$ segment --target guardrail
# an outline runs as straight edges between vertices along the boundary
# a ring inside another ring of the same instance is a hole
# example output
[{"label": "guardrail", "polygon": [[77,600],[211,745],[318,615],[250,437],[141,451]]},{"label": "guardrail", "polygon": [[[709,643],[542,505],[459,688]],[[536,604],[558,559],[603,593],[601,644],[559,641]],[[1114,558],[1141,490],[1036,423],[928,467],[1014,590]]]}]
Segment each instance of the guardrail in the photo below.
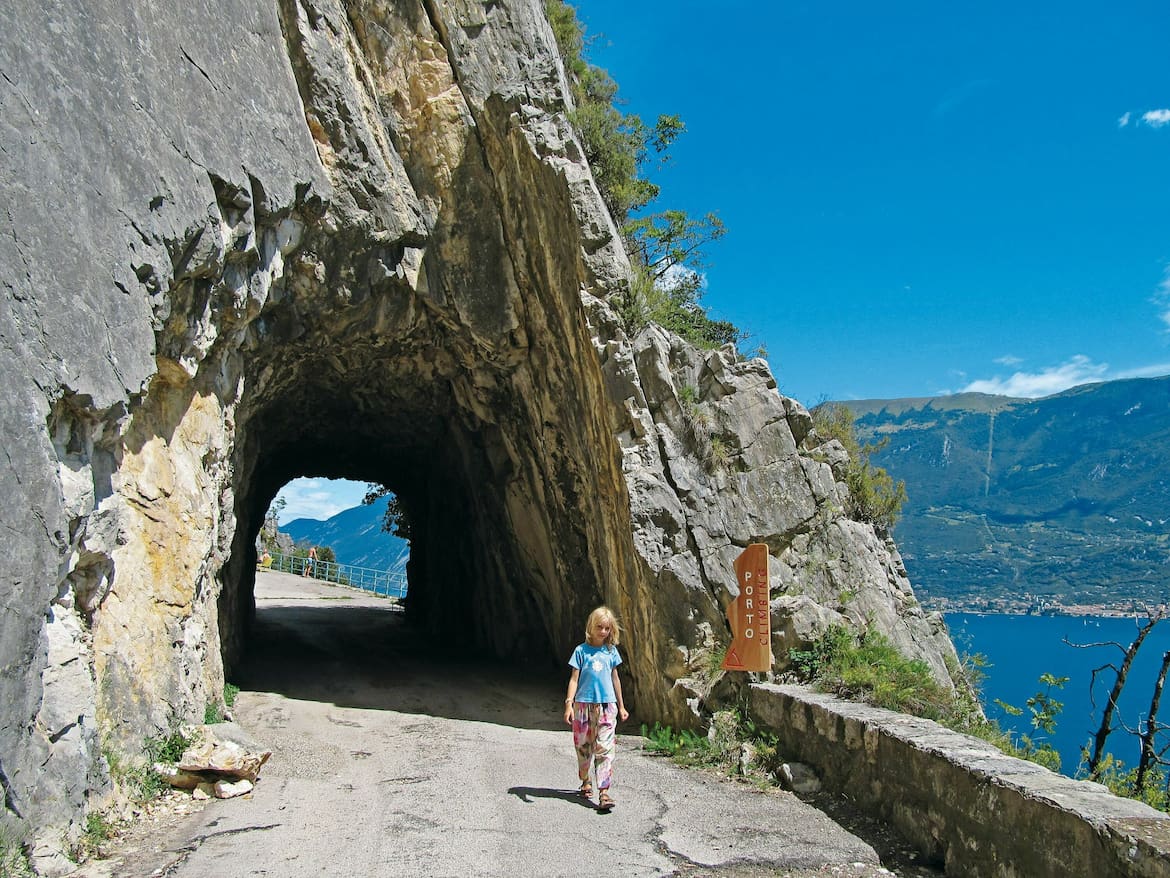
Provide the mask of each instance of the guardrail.
[{"label": "guardrail", "polygon": [[257,562],[260,568],[306,576],[320,580],[358,588],[379,595],[402,598],[407,594],[407,576],[401,573],[313,559],[280,553],[272,553],[268,564]]}]

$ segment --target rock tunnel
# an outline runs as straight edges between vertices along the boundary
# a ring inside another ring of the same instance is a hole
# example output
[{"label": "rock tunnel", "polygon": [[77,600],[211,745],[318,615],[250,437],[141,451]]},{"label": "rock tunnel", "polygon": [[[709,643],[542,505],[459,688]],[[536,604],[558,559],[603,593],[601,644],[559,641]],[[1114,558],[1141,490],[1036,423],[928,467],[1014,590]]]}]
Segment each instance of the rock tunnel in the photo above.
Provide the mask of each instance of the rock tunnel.
[{"label": "rock tunnel", "polygon": [[[337,339],[317,338],[305,344],[303,359],[282,350],[280,376],[269,391],[241,406],[236,494],[237,529],[219,603],[219,624],[228,671],[243,649],[253,604],[251,588],[256,533],[277,490],[290,479],[304,474],[383,483],[399,496],[413,523],[408,618],[438,640],[458,648],[488,651],[496,656],[550,662],[578,635],[585,612],[605,597],[605,580],[594,571],[609,560],[597,557],[597,467],[584,472],[568,437],[547,418],[535,423],[527,403],[548,397],[536,385],[516,389],[512,381],[528,381],[529,369],[494,375],[485,389],[485,373],[462,373],[447,347],[413,349],[401,343],[346,344]],[[460,400],[479,380],[482,405],[466,405]]]}]

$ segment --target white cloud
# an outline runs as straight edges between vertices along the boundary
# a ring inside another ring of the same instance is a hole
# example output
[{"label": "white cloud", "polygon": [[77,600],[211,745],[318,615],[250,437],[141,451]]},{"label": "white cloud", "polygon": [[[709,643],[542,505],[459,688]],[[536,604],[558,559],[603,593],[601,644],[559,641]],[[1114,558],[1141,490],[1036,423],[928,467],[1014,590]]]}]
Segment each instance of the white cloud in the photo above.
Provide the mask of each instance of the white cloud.
[{"label": "white cloud", "polygon": [[1128,126],[1131,116],[1131,112],[1127,112],[1117,119],[1119,129]]},{"label": "white cloud", "polygon": [[1121,379],[1154,377],[1158,377],[1170,375],[1170,363],[1159,363],[1122,371],[1116,374],[1110,376],[1110,379]]},{"label": "white cloud", "polygon": [[1025,361],[1023,359],[1012,355],[1006,355],[993,360],[994,363],[1010,368],[1021,364]]},{"label": "white cloud", "polygon": [[1019,371],[1006,378],[998,376],[974,381],[963,388],[963,392],[976,392],[1027,398],[1036,398],[1053,394],[1081,384],[1107,380],[1109,364],[1095,364],[1089,357],[1077,354],[1062,364],[1031,373]]},{"label": "white cloud", "polygon": [[657,287],[664,290],[672,290],[682,285],[691,283],[697,277],[700,289],[705,289],[707,284],[706,275],[680,263],[674,263],[667,268],[663,274],[656,282]]},{"label": "white cloud", "polygon": [[286,505],[279,518],[281,524],[300,518],[325,520],[342,511],[360,504],[365,492],[365,483],[321,478],[298,478],[286,484],[277,495],[286,500]]},{"label": "white cloud", "polygon": [[1154,304],[1160,309],[1159,318],[1166,324],[1168,332],[1170,329],[1170,266],[1165,266],[1163,278],[1157,288],[1154,298]]},{"label": "white cloud", "polygon": [[1146,124],[1152,127],[1159,128],[1170,123],[1170,109],[1154,109],[1143,114],[1142,119]]},{"label": "white cloud", "polygon": [[1087,356],[1077,354],[1065,362],[1036,372],[1018,371],[1006,378],[1001,376],[969,382],[960,392],[977,392],[1021,398],[1036,398],[1051,395],[1082,384],[1136,378],[1157,377],[1170,375],[1170,363],[1159,363],[1111,372],[1109,365],[1104,363],[1095,363]]}]

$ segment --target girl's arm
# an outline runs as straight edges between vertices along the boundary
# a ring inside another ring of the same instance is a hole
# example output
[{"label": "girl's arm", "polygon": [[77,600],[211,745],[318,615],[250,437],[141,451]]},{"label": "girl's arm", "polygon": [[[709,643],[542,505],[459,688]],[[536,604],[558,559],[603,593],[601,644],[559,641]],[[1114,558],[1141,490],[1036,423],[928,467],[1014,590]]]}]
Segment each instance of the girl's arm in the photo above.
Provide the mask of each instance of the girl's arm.
[{"label": "girl's arm", "polygon": [[564,706],[564,721],[569,724],[572,724],[573,706],[573,701],[578,687],[579,669],[573,668],[568,684],[567,693]]},{"label": "girl's arm", "polygon": [[613,686],[616,696],[620,719],[623,721],[628,720],[629,714],[624,705],[623,695],[617,668],[613,668],[612,673],[612,680]]}]

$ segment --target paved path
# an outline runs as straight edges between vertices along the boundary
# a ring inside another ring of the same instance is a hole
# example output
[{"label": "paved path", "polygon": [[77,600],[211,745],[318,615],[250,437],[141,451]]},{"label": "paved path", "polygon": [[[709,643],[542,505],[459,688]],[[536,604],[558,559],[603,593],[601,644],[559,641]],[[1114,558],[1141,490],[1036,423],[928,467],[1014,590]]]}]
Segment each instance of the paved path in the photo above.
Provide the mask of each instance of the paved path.
[{"label": "paved path", "polygon": [[565,678],[484,662],[424,661],[393,602],[283,574],[261,573],[257,581],[258,618],[234,713],[238,723],[273,752],[251,797],[209,803],[139,850],[106,867],[118,876],[279,876],[453,876],[886,875],[873,848],[791,794],[765,791],[684,769],[641,751],[636,735],[620,740],[616,763],[616,811],[604,816],[575,795],[575,765],[569,732],[560,720]]}]

